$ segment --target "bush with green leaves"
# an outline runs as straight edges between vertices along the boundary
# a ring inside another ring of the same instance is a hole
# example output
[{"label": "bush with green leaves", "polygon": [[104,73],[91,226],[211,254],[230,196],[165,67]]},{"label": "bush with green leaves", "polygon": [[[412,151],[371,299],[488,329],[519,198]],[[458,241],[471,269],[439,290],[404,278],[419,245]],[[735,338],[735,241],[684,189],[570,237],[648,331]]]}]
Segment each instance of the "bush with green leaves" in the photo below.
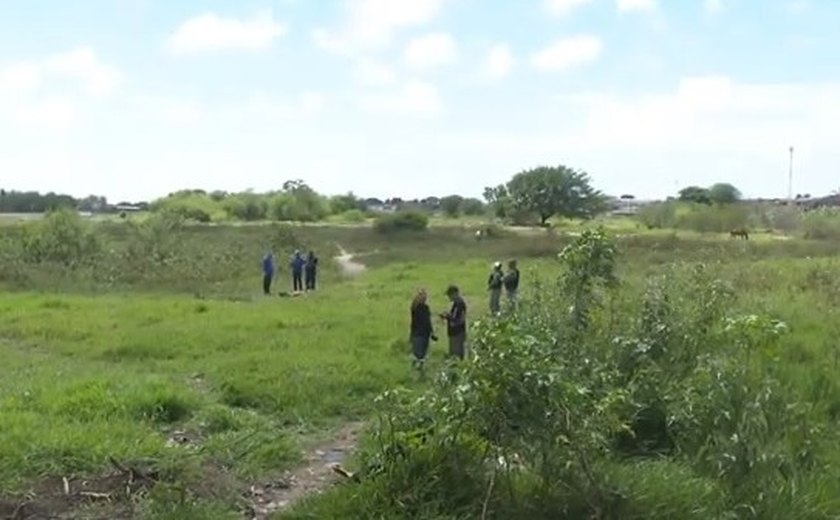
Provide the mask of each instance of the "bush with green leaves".
[{"label": "bush with green leaves", "polygon": [[592,229],[561,252],[556,278],[541,281],[517,312],[473,323],[468,362],[451,364],[421,396],[397,389],[382,396],[380,419],[360,460],[359,482],[303,506],[299,517],[502,518],[565,519],[592,518],[826,518],[840,485],[823,471],[832,461],[822,459],[821,445],[835,441],[813,426],[810,407],[783,385],[778,368],[779,340],[788,332],[785,324],[768,316],[740,312],[735,291],[703,266],[677,267],[652,280],[642,293],[622,292],[617,273],[618,250],[604,232]]},{"label": "bush with green leaves", "polygon": [[801,228],[802,234],[805,238],[810,239],[822,240],[829,239],[836,239],[840,238],[840,210],[825,208],[811,211],[802,215],[801,220]]},{"label": "bush with green leaves", "polygon": [[395,213],[390,213],[379,215],[374,222],[374,228],[381,233],[414,232],[424,231],[428,228],[429,220],[428,216],[424,213],[413,211],[400,211]]},{"label": "bush with green leaves", "polygon": [[83,222],[78,213],[72,210],[58,210],[48,214],[43,220],[32,224],[26,228],[22,237],[22,249],[25,260],[31,263],[51,262],[73,267],[92,261],[101,251],[101,244],[87,223]]}]

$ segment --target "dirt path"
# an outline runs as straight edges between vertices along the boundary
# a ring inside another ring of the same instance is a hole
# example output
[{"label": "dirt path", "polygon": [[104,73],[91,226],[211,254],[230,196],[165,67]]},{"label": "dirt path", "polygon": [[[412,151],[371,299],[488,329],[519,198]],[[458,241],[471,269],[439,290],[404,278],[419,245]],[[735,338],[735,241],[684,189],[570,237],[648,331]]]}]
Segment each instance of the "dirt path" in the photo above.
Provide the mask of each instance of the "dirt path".
[{"label": "dirt path", "polygon": [[350,278],[355,277],[363,273],[366,269],[365,265],[356,261],[354,255],[346,251],[342,246],[337,244],[340,254],[334,258],[340,268],[342,275]]},{"label": "dirt path", "polygon": [[337,480],[342,478],[335,469],[335,465],[341,465],[350,453],[355,450],[359,433],[363,427],[363,423],[349,423],[343,427],[329,440],[317,445],[305,456],[303,464],[290,472],[278,482],[251,486],[246,498],[250,505],[247,518],[253,520],[264,520],[277,513],[287,509],[305,496],[322,492]]}]

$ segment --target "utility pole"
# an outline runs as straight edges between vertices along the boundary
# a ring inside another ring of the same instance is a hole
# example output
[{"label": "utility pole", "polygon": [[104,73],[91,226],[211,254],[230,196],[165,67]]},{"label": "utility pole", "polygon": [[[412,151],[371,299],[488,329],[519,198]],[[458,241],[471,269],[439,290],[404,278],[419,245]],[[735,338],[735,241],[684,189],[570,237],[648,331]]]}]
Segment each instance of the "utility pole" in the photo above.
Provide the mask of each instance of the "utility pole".
[{"label": "utility pole", "polygon": [[789,150],[790,157],[789,162],[789,168],[788,199],[789,203],[793,198],[793,163],[794,147],[790,145]]}]

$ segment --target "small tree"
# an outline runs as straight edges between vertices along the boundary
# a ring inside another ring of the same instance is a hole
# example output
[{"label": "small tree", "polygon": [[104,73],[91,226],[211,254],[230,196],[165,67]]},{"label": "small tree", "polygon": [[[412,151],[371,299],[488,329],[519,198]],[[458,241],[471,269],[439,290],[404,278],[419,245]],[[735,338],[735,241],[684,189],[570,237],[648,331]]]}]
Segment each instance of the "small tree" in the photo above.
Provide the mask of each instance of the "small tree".
[{"label": "small tree", "polygon": [[506,186],[512,207],[538,215],[541,225],[545,225],[550,218],[556,215],[567,218],[591,218],[604,209],[605,203],[603,195],[591,186],[590,180],[587,174],[561,165],[556,167],[540,167],[522,172],[514,176]]},{"label": "small tree", "polygon": [[446,216],[454,218],[459,216],[462,211],[463,197],[456,195],[451,195],[440,199],[440,207]]},{"label": "small tree", "polygon": [[690,202],[702,204],[711,204],[712,200],[708,189],[696,186],[689,186],[679,191],[679,200],[685,202]]},{"label": "small tree", "polygon": [[481,200],[473,198],[464,199],[461,205],[461,211],[466,215],[472,216],[476,216],[484,214],[485,210],[485,206]]},{"label": "small tree", "polygon": [[731,204],[740,200],[741,194],[739,190],[731,184],[727,183],[716,183],[708,189],[708,194],[711,201],[717,204]]}]

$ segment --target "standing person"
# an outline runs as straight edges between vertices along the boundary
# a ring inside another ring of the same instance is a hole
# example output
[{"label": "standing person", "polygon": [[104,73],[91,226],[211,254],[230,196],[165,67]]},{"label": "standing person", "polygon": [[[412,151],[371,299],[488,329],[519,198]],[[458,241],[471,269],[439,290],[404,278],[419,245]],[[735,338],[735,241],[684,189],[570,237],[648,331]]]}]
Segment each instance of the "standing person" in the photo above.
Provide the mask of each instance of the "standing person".
[{"label": "standing person", "polygon": [[264,255],[262,262],[263,280],[263,287],[264,295],[270,295],[271,284],[273,280],[275,272],[274,262],[272,253],[269,252]]},{"label": "standing person", "polygon": [[520,272],[518,269],[517,262],[515,259],[508,262],[508,271],[504,278],[504,285],[506,293],[511,309],[515,310],[517,305],[517,299],[520,277]]},{"label": "standing person", "polygon": [[450,311],[440,314],[441,318],[447,322],[447,330],[449,342],[449,353],[450,357],[456,357],[460,359],[464,359],[466,346],[467,326],[466,317],[467,309],[465,301],[461,296],[457,286],[452,285],[447,288],[446,294],[452,303]]},{"label": "standing person", "polygon": [[316,280],[318,259],[315,255],[313,251],[309,251],[306,259],[305,268],[305,287],[307,291],[314,291],[316,287]]},{"label": "standing person", "polygon": [[293,256],[290,264],[292,272],[293,282],[293,291],[298,292],[303,290],[303,282],[302,278],[305,261],[298,249]]},{"label": "standing person", "polygon": [[412,302],[410,310],[411,312],[410,339],[413,357],[412,366],[421,370],[423,369],[424,364],[430,343],[430,341],[437,341],[437,337],[434,334],[431,317],[431,312],[427,302],[427,292],[423,289],[419,289]]},{"label": "standing person", "polygon": [[502,270],[502,262],[495,262],[495,263],[488,279],[488,290],[490,293],[490,310],[492,314],[499,314],[500,310],[500,302],[504,276]]}]

